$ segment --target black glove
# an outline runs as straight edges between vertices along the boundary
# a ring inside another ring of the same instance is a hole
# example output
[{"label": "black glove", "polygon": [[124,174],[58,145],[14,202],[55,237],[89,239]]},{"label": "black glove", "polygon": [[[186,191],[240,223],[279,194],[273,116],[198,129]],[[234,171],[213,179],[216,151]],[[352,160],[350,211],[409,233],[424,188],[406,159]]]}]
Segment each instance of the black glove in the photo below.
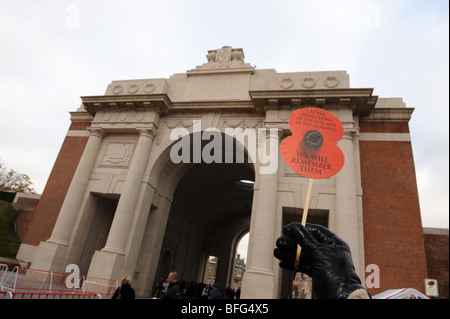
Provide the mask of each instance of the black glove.
[{"label": "black glove", "polygon": [[[356,273],[352,260],[349,246],[343,240],[323,226],[311,224],[302,225],[294,222],[283,227],[283,232],[284,236],[278,238],[276,244],[277,248],[274,251],[274,256],[280,260],[280,267],[287,269],[305,273],[312,278],[313,291],[318,299],[345,299],[353,292],[359,289],[363,289],[364,294],[370,297],[369,293],[361,284],[360,279]],[[298,244],[302,247],[298,269],[294,269],[297,247]]]}]

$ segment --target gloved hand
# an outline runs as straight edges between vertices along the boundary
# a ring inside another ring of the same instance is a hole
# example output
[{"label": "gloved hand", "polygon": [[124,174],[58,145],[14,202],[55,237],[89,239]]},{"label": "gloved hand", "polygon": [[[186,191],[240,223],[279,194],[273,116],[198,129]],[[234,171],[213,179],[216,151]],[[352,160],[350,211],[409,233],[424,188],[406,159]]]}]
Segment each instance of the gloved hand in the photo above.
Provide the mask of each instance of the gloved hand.
[{"label": "gloved hand", "polygon": [[[352,260],[349,246],[343,240],[323,226],[311,224],[306,224],[306,227],[299,223],[294,222],[283,227],[283,232],[284,236],[278,238],[276,244],[277,248],[274,251],[274,256],[280,260],[280,267],[287,269],[305,273],[312,278],[313,291],[318,299],[347,299],[352,292],[357,292],[358,297],[371,298],[366,289],[361,284],[360,279],[356,273]],[[294,269],[297,247],[297,243],[302,247],[298,269]]]}]

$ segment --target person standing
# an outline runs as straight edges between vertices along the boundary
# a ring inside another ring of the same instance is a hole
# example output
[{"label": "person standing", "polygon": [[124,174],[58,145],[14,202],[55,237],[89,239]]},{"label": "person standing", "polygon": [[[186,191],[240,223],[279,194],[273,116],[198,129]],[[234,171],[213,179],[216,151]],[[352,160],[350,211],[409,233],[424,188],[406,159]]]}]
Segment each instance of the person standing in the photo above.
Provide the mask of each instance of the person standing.
[{"label": "person standing", "polygon": [[209,298],[212,299],[222,299],[222,295],[217,284],[214,283],[213,287],[209,292]]},{"label": "person standing", "polygon": [[114,294],[111,299],[123,299],[121,300],[130,299],[135,299],[135,291],[132,287],[131,285],[132,283],[132,279],[130,275],[126,275],[122,278],[121,282],[121,286],[117,288]]},{"label": "person standing", "polygon": [[180,283],[178,280],[178,276],[177,272],[173,271],[168,275],[168,281],[169,285],[166,291],[162,296],[161,299],[180,299],[182,298],[181,294],[181,290]]},{"label": "person standing", "polygon": [[162,276],[157,283],[156,287],[155,298],[160,298],[160,297],[164,290],[164,284],[165,282]]}]

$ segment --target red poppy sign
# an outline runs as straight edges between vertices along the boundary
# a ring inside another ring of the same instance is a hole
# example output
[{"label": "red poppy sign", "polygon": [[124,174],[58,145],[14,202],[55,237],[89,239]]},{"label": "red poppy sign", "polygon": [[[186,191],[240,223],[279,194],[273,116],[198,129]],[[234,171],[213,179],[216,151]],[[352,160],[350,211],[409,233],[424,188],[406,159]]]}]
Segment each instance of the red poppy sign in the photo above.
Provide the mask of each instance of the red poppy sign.
[{"label": "red poppy sign", "polygon": [[289,121],[289,125],[292,135],[284,139],[280,146],[280,151],[287,164],[297,173],[302,176],[317,179],[321,179],[330,177],[338,173],[344,165],[345,158],[343,152],[336,144],[342,137],[344,132],[342,124],[338,118],[330,112],[317,108],[310,107],[296,110],[291,115]]}]

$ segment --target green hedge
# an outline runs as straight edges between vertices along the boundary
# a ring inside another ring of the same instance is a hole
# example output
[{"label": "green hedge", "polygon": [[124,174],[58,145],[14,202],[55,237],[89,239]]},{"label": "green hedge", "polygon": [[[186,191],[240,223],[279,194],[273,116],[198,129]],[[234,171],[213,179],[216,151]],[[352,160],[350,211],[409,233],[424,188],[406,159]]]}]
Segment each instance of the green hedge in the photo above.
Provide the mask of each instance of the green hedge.
[{"label": "green hedge", "polygon": [[15,258],[20,245],[20,241],[17,234],[14,229],[14,211],[13,206],[9,203],[5,201],[0,200],[0,256],[8,258]]}]

